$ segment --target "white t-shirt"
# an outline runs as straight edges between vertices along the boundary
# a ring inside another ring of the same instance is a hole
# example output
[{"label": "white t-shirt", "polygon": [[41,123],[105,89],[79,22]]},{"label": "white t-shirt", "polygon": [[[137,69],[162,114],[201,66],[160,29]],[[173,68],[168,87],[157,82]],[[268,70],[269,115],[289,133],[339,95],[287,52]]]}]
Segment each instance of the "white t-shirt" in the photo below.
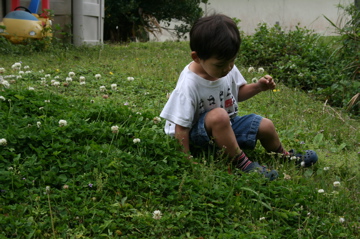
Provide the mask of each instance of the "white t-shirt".
[{"label": "white t-shirt", "polygon": [[189,69],[190,64],[186,66],[180,75],[176,87],[170,96],[168,101],[160,114],[161,117],[167,120],[165,126],[165,133],[174,136],[175,132],[175,124],[185,127],[190,128],[196,123],[202,113],[207,112],[215,108],[224,108],[228,113],[230,118],[236,116],[238,109],[238,103],[237,105],[239,87],[247,83],[236,66],[225,76],[215,81],[210,81],[201,77]]}]

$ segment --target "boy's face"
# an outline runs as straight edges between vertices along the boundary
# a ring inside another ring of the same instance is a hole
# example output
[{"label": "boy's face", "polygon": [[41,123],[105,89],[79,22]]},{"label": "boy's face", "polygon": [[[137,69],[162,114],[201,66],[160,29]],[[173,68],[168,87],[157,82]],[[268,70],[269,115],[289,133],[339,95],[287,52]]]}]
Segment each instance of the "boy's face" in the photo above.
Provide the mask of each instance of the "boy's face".
[{"label": "boy's face", "polygon": [[212,78],[213,78],[217,79],[225,76],[230,72],[234,65],[234,63],[236,56],[235,57],[229,60],[220,60],[214,57],[212,57],[206,60],[198,59],[198,63],[202,66],[204,72]]}]

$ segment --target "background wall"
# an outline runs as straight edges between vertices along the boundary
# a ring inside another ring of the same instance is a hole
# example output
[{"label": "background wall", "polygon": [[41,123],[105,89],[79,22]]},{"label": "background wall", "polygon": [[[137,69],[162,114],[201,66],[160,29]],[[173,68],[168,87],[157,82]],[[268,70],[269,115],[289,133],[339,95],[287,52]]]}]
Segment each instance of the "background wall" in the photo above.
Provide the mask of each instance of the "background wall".
[{"label": "background wall", "polygon": [[[347,5],[350,3],[354,3],[354,0],[209,0],[209,4],[202,4],[205,14],[221,13],[241,20],[240,27],[247,34],[252,34],[259,23],[266,23],[271,26],[278,24],[285,30],[292,30],[300,23],[299,27],[305,27],[309,29],[313,29],[316,33],[327,35],[334,35],[334,29],[324,17],[324,15],[336,23],[341,16],[341,13],[336,6],[339,4]],[[177,38],[164,30],[162,35],[158,35],[158,38],[151,36],[151,39],[155,41],[174,40]],[[174,21],[171,26],[173,26],[178,23]]]}]

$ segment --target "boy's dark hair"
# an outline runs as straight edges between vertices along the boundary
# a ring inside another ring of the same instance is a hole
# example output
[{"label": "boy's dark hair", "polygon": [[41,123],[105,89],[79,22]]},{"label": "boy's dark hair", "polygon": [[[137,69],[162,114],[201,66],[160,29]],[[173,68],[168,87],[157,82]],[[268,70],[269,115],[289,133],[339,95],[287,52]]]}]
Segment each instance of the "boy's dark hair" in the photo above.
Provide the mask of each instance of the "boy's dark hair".
[{"label": "boy's dark hair", "polygon": [[200,59],[205,60],[214,57],[220,60],[228,60],[234,58],[238,52],[240,47],[241,41],[240,34],[236,24],[230,17],[224,15],[218,14],[207,16],[208,17],[203,17],[197,20],[192,27],[190,33],[190,47],[192,51],[195,51]]}]

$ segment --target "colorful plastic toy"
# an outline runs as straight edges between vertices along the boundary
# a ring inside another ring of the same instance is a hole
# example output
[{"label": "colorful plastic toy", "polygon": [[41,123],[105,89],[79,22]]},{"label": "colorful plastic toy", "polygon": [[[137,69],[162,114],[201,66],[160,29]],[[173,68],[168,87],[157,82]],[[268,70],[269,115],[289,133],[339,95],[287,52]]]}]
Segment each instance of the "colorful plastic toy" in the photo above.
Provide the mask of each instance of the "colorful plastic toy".
[{"label": "colorful plastic toy", "polygon": [[[8,13],[3,19],[3,22],[0,22],[0,36],[3,36],[8,39],[13,43],[17,44],[19,43],[23,43],[25,39],[43,39],[46,37],[52,37],[52,33],[51,28],[52,23],[47,14],[40,16],[37,13],[37,8],[38,10],[40,0],[32,0],[29,5],[29,9],[25,7],[21,6],[15,7],[13,11]],[[49,0],[45,1],[43,0],[43,11],[49,8]],[[18,1],[13,1],[13,7]]]}]

